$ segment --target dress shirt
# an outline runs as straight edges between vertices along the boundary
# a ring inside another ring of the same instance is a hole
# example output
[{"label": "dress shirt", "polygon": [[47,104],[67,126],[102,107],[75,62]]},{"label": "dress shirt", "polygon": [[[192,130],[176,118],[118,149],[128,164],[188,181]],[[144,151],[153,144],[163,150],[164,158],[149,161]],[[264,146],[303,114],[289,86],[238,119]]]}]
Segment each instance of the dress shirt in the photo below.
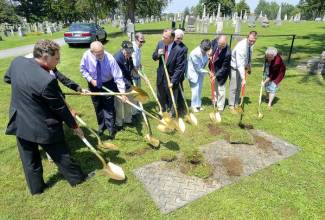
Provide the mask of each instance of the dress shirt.
[{"label": "dress shirt", "polygon": [[249,47],[248,46],[248,42],[247,38],[246,38],[237,43],[237,44],[233,50],[232,52],[231,63],[231,67],[238,70],[242,79],[244,79],[245,75],[245,68],[249,63],[248,52],[248,48],[250,48],[250,55],[252,58],[253,46]]},{"label": "dress shirt", "polygon": [[141,65],[141,50],[136,43],[137,42],[133,42],[133,46],[134,52],[132,53],[132,57],[133,63],[135,68],[139,69]]},{"label": "dress shirt", "polygon": [[[100,61],[101,65],[101,74],[102,82],[104,83],[113,79],[117,86],[120,92],[125,92],[125,84],[123,80],[123,76],[122,72],[113,56],[107,52],[105,51],[104,57],[102,61]],[[90,50],[87,50],[84,54],[81,60],[80,69],[81,74],[89,83],[92,79],[97,80],[97,72],[96,68],[97,64],[97,60],[95,56],[92,54]]]}]

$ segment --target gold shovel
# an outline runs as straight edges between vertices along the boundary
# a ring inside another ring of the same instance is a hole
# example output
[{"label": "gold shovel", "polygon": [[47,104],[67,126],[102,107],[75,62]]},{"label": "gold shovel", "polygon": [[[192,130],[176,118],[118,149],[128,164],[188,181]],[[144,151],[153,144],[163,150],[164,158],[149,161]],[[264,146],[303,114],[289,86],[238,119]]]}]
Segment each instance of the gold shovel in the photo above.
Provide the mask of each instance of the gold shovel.
[{"label": "gold shovel", "polygon": [[104,172],[112,179],[117,180],[124,180],[125,178],[125,174],[122,168],[119,166],[111,162],[106,163],[105,159],[99,154],[96,150],[88,141],[85,137],[80,137],[80,138],[91,151],[91,152],[95,154],[96,156],[101,162],[102,163]]},{"label": "gold shovel", "polygon": [[195,125],[196,126],[198,125],[198,121],[195,115],[191,112],[190,111],[190,110],[187,103],[184,93],[180,85],[179,84],[179,89],[181,93],[182,97],[183,98],[187,113],[185,117],[185,120],[191,124]]},{"label": "gold shovel", "polygon": [[[158,129],[163,132],[171,132],[175,129],[172,126],[172,124],[166,122],[162,119],[160,119],[152,114],[143,109],[142,109],[138,106],[128,100],[125,101],[125,102],[133,107],[138,110],[144,113],[148,116],[154,119],[155,119],[160,122],[160,125]],[[112,92],[109,89],[103,86],[102,88],[108,92]],[[123,99],[120,95],[115,96],[121,100],[123,100]]]},{"label": "gold shovel", "polygon": [[177,129],[183,133],[184,133],[186,128],[183,119],[178,117],[178,113],[176,104],[173,92],[171,85],[171,84],[168,72],[165,61],[165,58],[163,54],[161,57],[162,63],[163,61],[164,70],[167,82],[167,85],[169,89],[171,98],[172,99],[173,107],[175,112],[176,118],[177,121],[178,119]]},{"label": "gold shovel", "polygon": [[[148,135],[147,133],[144,138],[149,142],[149,144],[155,148],[159,148],[160,144],[160,141],[157,139],[153,137],[152,136],[152,131],[146,115],[144,112],[141,112],[145,123],[148,131]],[[141,102],[139,102],[139,105],[142,110],[143,108],[143,106]],[[135,85],[135,83],[133,80],[133,85]]]},{"label": "gold shovel", "polygon": [[100,138],[93,129],[88,126],[77,114],[76,117],[76,118],[79,123],[83,126],[87,128],[97,139],[98,143],[98,146],[102,148],[114,150],[118,150],[118,147],[115,145],[111,143],[110,143],[107,141],[102,142]]},{"label": "gold shovel", "polygon": [[[217,100],[217,96],[215,96],[215,77],[210,77],[209,80],[210,78],[211,90],[211,98],[213,106],[214,111],[210,113],[209,112],[209,117],[212,122],[216,123],[220,123],[222,119],[221,120],[221,116],[219,112],[216,107]],[[211,76],[211,71],[210,74]]]}]

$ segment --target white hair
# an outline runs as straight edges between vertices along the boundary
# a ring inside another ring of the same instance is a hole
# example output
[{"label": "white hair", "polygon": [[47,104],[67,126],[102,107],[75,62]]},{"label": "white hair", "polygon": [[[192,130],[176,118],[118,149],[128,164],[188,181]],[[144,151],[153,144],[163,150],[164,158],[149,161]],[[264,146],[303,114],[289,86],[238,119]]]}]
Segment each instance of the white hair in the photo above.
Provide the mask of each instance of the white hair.
[{"label": "white hair", "polygon": [[183,30],[179,29],[177,29],[174,31],[175,35],[175,36],[179,35],[183,37],[184,35],[184,34]]},{"label": "white hair", "polygon": [[274,47],[268,47],[265,53],[265,55],[270,55],[274,57],[276,56],[278,52],[276,48]]}]

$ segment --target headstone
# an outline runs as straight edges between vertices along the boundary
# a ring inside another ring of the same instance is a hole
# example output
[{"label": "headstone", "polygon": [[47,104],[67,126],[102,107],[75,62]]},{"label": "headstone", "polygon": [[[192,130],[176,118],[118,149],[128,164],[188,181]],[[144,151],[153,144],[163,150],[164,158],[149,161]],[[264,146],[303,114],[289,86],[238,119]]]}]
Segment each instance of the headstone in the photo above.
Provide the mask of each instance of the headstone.
[{"label": "headstone", "polygon": [[135,31],[134,25],[131,21],[131,23],[128,23],[127,26],[127,34],[129,38],[129,39],[132,43],[134,41]]},{"label": "headstone", "polygon": [[241,25],[241,21],[238,17],[235,24],[235,28],[234,35],[239,35],[240,33]]},{"label": "headstone", "polygon": [[23,38],[24,34],[22,30],[21,26],[19,26],[18,29],[18,34],[21,38],[22,36]]},{"label": "headstone", "polygon": [[219,2],[218,6],[217,17],[217,21],[219,17],[220,19],[221,15],[221,11],[220,13],[221,8],[221,4]]},{"label": "headstone", "polygon": [[200,16],[197,16],[196,21],[196,32],[201,32],[200,28],[201,26],[201,21]]},{"label": "headstone", "polygon": [[186,15],[185,20],[186,23],[188,23],[189,19],[189,15]]},{"label": "headstone", "polygon": [[248,26],[251,27],[255,27],[256,25],[256,18],[255,14],[250,14],[248,17]]},{"label": "headstone", "polygon": [[14,36],[14,32],[12,27],[11,26],[10,32],[11,36]]},{"label": "headstone", "polygon": [[281,10],[282,6],[280,5],[276,19],[276,24],[277,26],[281,26],[282,25],[281,14]]},{"label": "headstone", "polygon": [[204,8],[203,8],[202,21],[206,16],[206,6],[207,5],[203,4]]},{"label": "headstone", "polygon": [[52,30],[50,26],[47,26],[46,29],[46,33],[51,35],[52,37]]},{"label": "headstone", "polygon": [[222,19],[219,19],[217,22],[217,27],[216,32],[217,34],[221,34],[223,31],[223,23]]},{"label": "headstone", "polygon": [[287,15],[286,13],[283,20],[286,21],[288,20]]},{"label": "headstone", "polygon": [[294,19],[293,16],[291,16],[289,22],[293,22]]},{"label": "headstone", "polygon": [[203,33],[208,33],[209,21],[209,20],[207,17],[205,20],[204,18],[203,25]]},{"label": "headstone", "polygon": [[186,30],[188,32],[194,32],[195,30],[194,25],[196,21],[195,17],[193,16],[189,16],[188,19]]},{"label": "headstone", "polygon": [[322,20],[324,23],[325,21],[325,14]]},{"label": "headstone", "polygon": [[269,21],[266,14],[265,13],[265,17],[262,19],[261,24],[262,27],[269,27]]}]

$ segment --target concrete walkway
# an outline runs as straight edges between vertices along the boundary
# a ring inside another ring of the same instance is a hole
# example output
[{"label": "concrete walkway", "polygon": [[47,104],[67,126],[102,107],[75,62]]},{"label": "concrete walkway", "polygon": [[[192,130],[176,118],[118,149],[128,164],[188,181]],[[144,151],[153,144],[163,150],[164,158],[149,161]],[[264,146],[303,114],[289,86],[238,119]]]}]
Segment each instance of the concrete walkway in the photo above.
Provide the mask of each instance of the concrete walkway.
[{"label": "concrete walkway", "polygon": [[[9,57],[15,57],[21,55],[25,55],[32,52],[34,47],[34,44],[30,45],[29,45],[13,48],[8,49],[0,50],[0,59],[6,58]],[[65,44],[63,37],[58,39],[54,39],[55,43],[56,42],[61,46]]]}]

